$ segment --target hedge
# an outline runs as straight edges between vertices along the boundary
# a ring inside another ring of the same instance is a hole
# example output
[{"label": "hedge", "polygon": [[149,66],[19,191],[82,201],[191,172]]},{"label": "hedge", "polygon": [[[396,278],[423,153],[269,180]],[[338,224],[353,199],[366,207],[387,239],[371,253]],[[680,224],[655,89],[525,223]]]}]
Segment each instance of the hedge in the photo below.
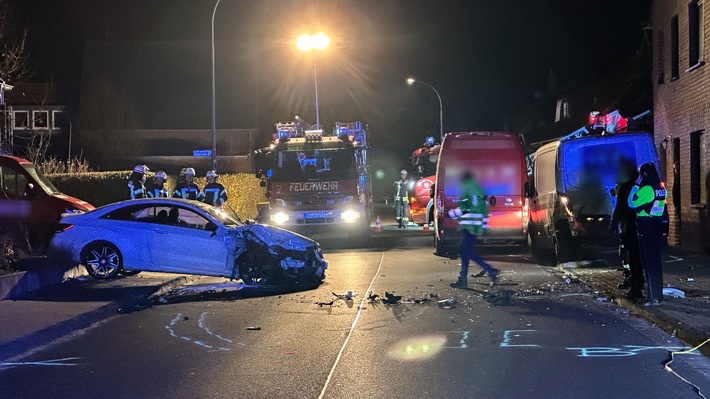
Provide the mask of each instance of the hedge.
[{"label": "hedge", "polygon": [[[111,171],[109,172],[90,172],[74,174],[53,174],[46,177],[63,193],[86,201],[97,207],[127,199],[127,181],[132,171]],[[264,189],[259,186],[259,180],[253,174],[221,174],[217,180],[224,185],[229,197],[227,204],[236,211],[242,219],[254,219],[257,215],[257,203],[265,201]],[[174,189],[176,177],[168,176],[167,189]],[[206,179],[202,177],[195,177],[195,183],[202,188],[206,183]],[[155,174],[149,172],[147,181],[151,181]]]}]

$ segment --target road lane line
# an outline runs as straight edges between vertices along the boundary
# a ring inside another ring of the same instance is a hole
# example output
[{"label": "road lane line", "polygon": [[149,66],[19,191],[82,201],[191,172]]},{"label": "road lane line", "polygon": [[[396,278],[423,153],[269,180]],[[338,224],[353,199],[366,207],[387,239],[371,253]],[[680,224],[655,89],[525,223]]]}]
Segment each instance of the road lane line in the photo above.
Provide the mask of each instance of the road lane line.
[{"label": "road lane line", "polygon": [[327,378],[318,398],[321,399],[323,398],[336,368],[356,326],[363,309],[366,301],[370,293],[376,279],[379,274],[384,258],[384,254],[383,252],[376,272],[361,300],[358,310],[349,330],[346,338],[338,354]]}]

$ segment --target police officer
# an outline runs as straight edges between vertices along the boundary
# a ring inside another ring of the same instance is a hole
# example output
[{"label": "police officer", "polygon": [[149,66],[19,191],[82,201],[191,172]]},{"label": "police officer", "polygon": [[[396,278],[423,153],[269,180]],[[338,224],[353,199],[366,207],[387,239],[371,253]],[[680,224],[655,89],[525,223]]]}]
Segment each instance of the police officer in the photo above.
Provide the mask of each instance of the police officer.
[{"label": "police officer", "polygon": [[145,165],[136,165],[133,170],[128,180],[127,186],[129,191],[128,196],[129,199],[137,199],[146,197],[145,178],[145,174],[148,170],[148,167]]},{"label": "police officer", "polygon": [[636,300],[642,296],[643,282],[643,268],[640,257],[638,236],[636,222],[636,211],[630,208],[627,200],[639,174],[634,160],[625,158],[620,160],[619,181],[614,191],[617,199],[613,212],[609,232],[613,235],[618,234],[621,244],[620,253],[622,257],[622,263],[627,263],[629,268],[624,267],[625,280],[617,287],[630,290],[623,295],[629,299]]},{"label": "police officer", "polygon": [[169,196],[169,191],[165,184],[167,176],[165,172],[159,169],[156,173],[152,182],[149,186],[147,190],[147,196],[150,198],[165,198]]},{"label": "police officer", "polygon": [[206,175],[207,183],[202,194],[203,202],[214,206],[221,209],[224,204],[228,198],[226,190],[222,184],[216,181],[218,174],[213,170],[209,170]]},{"label": "police officer", "polygon": [[193,200],[197,200],[201,199],[201,192],[199,187],[194,182],[195,171],[194,168],[189,167],[185,169],[185,181],[177,184],[173,193],[172,198],[180,198]]},{"label": "police officer", "polygon": [[408,174],[406,170],[402,170],[400,173],[400,179],[393,184],[395,190],[394,199],[396,220],[397,220],[399,228],[406,228],[409,221],[408,196]]},{"label": "police officer", "polygon": [[493,285],[496,282],[499,271],[485,261],[476,253],[475,246],[477,236],[483,234],[488,227],[487,223],[488,217],[488,207],[483,190],[479,184],[475,181],[471,172],[466,171],[462,176],[461,185],[461,192],[459,200],[459,208],[450,210],[448,214],[453,219],[458,220],[458,228],[462,233],[462,240],[460,246],[461,265],[460,276],[456,282],[449,285],[454,288],[468,288],[467,279],[469,263],[472,259],[490,276]]},{"label": "police officer", "polygon": [[628,197],[628,204],[630,208],[635,210],[637,216],[636,220],[641,257],[648,289],[644,306],[659,306],[663,298],[663,282],[661,256],[660,251],[663,243],[664,223],[663,219],[666,205],[666,191],[660,179],[654,164],[650,162],[642,165],[639,169],[639,176],[631,190]]}]

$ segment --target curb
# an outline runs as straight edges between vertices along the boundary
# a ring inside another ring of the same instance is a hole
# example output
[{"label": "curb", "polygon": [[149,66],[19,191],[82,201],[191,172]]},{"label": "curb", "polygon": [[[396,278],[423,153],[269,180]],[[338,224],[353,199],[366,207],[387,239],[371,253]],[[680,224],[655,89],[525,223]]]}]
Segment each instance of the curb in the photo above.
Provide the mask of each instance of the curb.
[{"label": "curb", "polygon": [[[566,267],[562,265],[557,265],[557,272],[566,273],[576,278],[585,285],[604,294],[609,297],[612,302],[618,306],[625,308],[644,318],[665,332],[673,335],[686,342],[692,347],[696,347],[704,342],[707,338],[702,338],[707,332],[696,329],[678,320],[660,313],[657,313],[648,308],[641,306],[633,301],[618,295],[619,294],[607,286],[601,285],[596,285],[586,280],[584,275],[577,274],[574,267]],[[710,358],[710,346],[704,345],[697,349],[702,354]]]},{"label": "curb", "polygon": [[48,286],[60,283],[67,279],[74,278],[81,276],[87,276],[88,273],[83,266],[75,266],[67,270],[63,270],[58,266],[48,266],[35,270],[23,271],[2,276],[0,276],[0,300],[13,298],[32,291]]}]

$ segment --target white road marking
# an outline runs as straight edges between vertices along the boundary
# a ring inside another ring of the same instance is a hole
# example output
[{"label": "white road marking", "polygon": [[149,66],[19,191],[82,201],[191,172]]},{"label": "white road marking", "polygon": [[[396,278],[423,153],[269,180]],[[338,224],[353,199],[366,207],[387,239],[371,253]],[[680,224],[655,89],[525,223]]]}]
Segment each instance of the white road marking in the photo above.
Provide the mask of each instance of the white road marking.
[{"label": "white road marking", "polygon": [[346,338],[340,350],[330,371],[319,396],[319,399],[323,398],[336,368],[339,362],[353,332],[356,326],[365,304],[377,277],[380,273],[380,271],[384,258],[384,253],[382,253],[381,260],[370,284],[362,297],[358,310],[349,330]]}]

